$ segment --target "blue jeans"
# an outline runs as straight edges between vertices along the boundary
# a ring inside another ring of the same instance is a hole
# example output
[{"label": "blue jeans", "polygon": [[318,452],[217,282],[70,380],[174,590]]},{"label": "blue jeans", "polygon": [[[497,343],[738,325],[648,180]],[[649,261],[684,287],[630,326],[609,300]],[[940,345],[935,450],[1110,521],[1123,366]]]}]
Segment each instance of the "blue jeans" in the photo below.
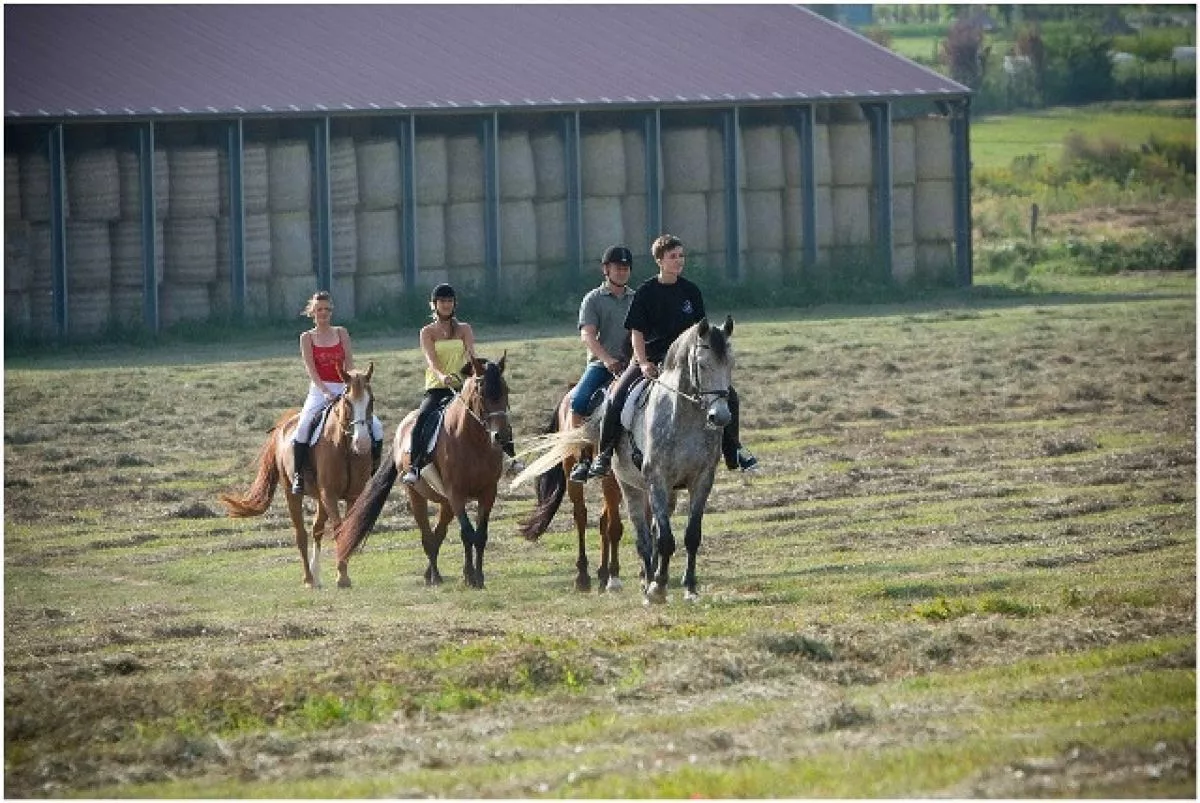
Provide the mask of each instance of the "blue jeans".
[{"label": "blue jeans", "polygon": [[581,416],[587,416],[589,402],[597,390],[605,387],[612,381],[613,376],[602,363],[589,363],[573,391],[570,405],[573,412]]}]

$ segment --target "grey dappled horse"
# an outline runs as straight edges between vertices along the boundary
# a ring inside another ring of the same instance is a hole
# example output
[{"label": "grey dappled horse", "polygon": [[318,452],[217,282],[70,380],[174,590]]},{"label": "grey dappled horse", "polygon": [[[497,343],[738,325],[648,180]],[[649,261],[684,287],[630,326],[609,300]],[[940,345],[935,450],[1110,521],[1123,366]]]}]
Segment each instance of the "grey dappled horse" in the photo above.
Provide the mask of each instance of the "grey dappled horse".
[{"label": "grey dappled horse", "polygon": [[[701,543],[703,515],[721,452],[722,429],[731,421],[728,398],[734,361],[730,341],[734,322],[729,316],[722,327],[712,327],[706,317],[682,333],[668,350],[660,376],[651,384],[645,404],[636,411],[628,435],[623,433],[615,450],[614,471],[622,489],[628,514],[637,534],[637,549],[642,562],[643,588],[647,602],[665,603],[670,559],[677,547],[669,523],[676,491],[688,490],[688,507],[684,541],[688,560],[682,582],[687,600],[697,599],[696,554]],[[596,414],[580,427],[544,437],[537,448],[549,448],[514,479],[513,486],[541,474],[579,444],[597,439],[601,414]],[[634,446],[642,453],[641,471],[634,463]]]}]

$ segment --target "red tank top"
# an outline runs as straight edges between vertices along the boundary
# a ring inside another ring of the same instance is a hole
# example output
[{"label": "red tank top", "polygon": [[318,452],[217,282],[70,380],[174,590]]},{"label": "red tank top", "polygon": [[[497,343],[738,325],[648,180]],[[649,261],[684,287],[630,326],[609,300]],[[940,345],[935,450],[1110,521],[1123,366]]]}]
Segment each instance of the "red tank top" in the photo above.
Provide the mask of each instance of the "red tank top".
[{"label": "red tank top", "polygon": [[338,366],[343,366],[345,358],[345,350],[339,337],[338,343],[329,347],[321,347],[314,343],[311,347],[312,356],[318,375],[322,381],[340,383],[342,380],[338,373]]}]

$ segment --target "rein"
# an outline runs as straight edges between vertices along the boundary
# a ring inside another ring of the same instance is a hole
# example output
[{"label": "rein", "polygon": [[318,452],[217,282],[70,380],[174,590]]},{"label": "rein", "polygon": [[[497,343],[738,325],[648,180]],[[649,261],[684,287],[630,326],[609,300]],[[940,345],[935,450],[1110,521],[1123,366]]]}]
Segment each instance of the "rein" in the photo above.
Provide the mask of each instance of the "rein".
[{"label": "rein", "polygon": [[[661,381],[658,377],[653,377],[650,381],[701,408],[705,407],[703,397],[710,396],[717,398],[726,398],[730,395],[728,388],[721,390],[699,390],[695,396],[686,393]],[[688,362],[691,370],[693,385],[699,388],[700,384],[695,359]],[[704,347],[696,344],[693,349]]]},{"label": "rein", "polygon": [[[472,409],[470,405],[464,397],[454,388],[447,385],[454,399],[460,401],[467,412],[487,433],[488,429],[484,419],[485,418],[489,420],[496,417],[507,417],[508,410],[488,412],[482,417]],[[454,375],[462,383],[462,378]]]}]

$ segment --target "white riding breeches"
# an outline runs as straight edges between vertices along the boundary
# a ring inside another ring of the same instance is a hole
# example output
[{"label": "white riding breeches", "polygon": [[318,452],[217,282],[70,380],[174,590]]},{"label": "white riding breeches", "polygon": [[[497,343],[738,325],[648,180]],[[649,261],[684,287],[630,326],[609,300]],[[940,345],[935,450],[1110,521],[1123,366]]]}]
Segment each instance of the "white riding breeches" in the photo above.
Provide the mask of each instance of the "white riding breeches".
[{"label": "white riding breeches", "polygon": [[[293,434],[293,442],[299,442],[302,434],[307,442],[311,442],[311,428],[325,403],[324,389],[311,382],[309,390],[300,414],[300,419],[296,429]],[[382,441],[384,437],[383,425],[377,416],[372,415],[371,428],[371,436],[374,441]],[[327,382],[324,386],[339,395],[345,392],[345,384],[335,382]]]}]

